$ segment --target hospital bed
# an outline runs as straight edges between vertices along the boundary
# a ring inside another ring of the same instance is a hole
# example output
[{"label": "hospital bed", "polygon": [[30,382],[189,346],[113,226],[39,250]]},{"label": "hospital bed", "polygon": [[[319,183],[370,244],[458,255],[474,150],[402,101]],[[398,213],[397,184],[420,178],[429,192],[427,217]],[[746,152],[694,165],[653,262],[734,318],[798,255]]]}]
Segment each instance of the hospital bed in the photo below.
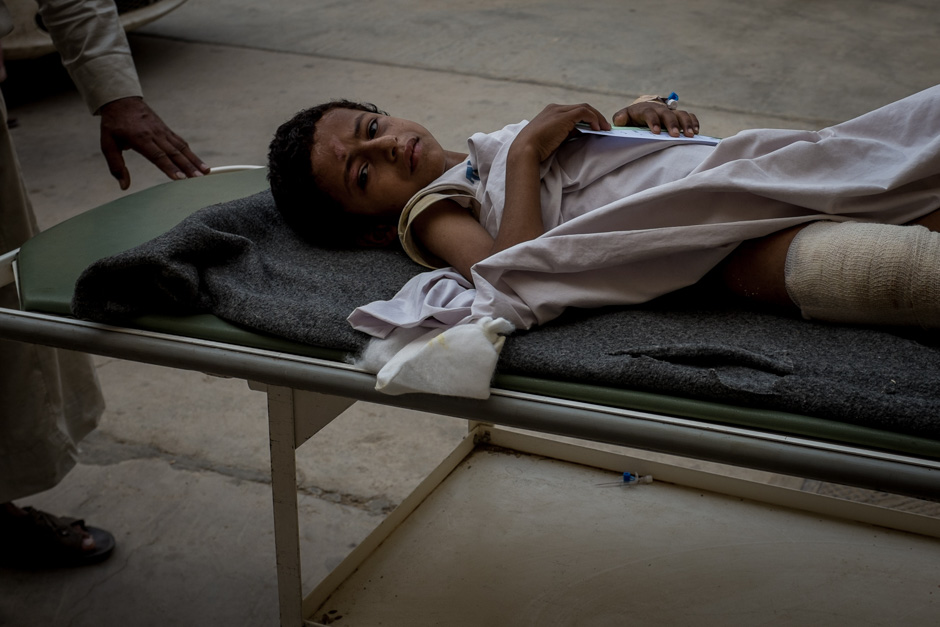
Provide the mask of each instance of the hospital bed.
[{"label": "hospital bed", "polygon": [[[481,400],[422,394],[391,396],[374,391],[374,376],[347,363],[345,351],[329,347],[310,346],[236,326],[208,313],[176,316],[146,314],[118,326],[71,318],[70,307],[75,279],[91,262],[148,241],[202,207],[250,195],[266,188],[265,170],[234,168],[208,177],[157,186],[103,205],[48,230],[0,259],[0,284],[18,283],[22,310],[0,310],[0,337],[240,379],[267,393],[281,625],[301,625],[317,611],[329,590],[304,598],[300,575],[300,550],[294,452],[357,400],[469,419],[470,435],[430,481],[386,520],[385,534],[401,523],[434,488],[475,449],[495,445],[612,469],[628,466],[655,475],[656,480],[696,487],[940,538],[940,524],[936,518],[831,499],[820,499],[794,490],[688,470],[647,457],[608,453],[526,438],[514,429],[657,453],[927,499],[940,497],[940,439],[852,425],[791,413],[657,393],[543,379],[523,374],[496,374],[490,398]],[[332,587],[362,564],[358,560],[343,567],[325,583]],[[376,539],[354,559],[362,560],[382,539]]]}]

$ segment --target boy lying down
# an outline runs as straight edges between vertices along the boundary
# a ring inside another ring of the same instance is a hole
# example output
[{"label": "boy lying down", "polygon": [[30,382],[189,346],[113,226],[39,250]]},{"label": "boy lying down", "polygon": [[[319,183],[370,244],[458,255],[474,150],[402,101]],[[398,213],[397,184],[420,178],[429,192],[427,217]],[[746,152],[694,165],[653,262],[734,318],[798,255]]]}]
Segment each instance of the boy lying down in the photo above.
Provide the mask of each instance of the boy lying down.
[{"label": "boy lying down", "polygon": [[[819,132],[762,129],[743,132],[719,142],[696,136],[700,126],[694,114],[671,109],[661,97],[643,97],[613,115],[613,124],[649,127],[648,142],[595,133],[612,129],[603,115],[590,105],[550,105],[531,120],[470,137],[467,152],[446,151],[422,125],[388,116],[373,106],[338,100],[302,111],[278,129],[269,151],[269,182],[279,210],[295,231],[318,244],[380,246],[399,241],[412,260],[438,270],[417,276],[391,301],[362,307],[349,318],[356,327],[383,338],[393,329],[454,326],[449,337],[414,342],[380,371],[380,386],[391,392],[419,390],[442,392],[443,366],[419,367],[416,384],[394,380],[434,351],[466,334],[487,338],[489,351],[477,391],[455,393],[484,397],[501,342],[496,334],[547,322],[567,308],[641,303],[712,276],[730,293],[801,312],[804,317],[833,322],[940,327],[940,87],[936,87]],[[466,378],[466,360],[461,358],[453,378]],[[377,369],[389,358],[385,354],[368,364]]]}]

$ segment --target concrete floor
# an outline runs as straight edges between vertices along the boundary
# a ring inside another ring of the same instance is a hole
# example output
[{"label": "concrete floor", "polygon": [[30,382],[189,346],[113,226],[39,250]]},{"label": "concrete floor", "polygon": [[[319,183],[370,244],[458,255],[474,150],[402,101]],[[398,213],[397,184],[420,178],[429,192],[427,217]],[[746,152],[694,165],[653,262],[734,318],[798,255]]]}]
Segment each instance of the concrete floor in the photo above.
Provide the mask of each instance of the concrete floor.
[{"label": "concrete floor", "polygon": [[[752,3],[729,0],[589,1],[452,2],[324,3],[299,0],[195,0],[130,36],[142,83],[149,103],[211,165],[262,164],[273,128],[300,108],[335,97],[370,100],[393,114],[422,121],[446,146],[459,150],[468,135],[535,115],[547,102],[588,101],[610,114],[641,93],[678,91],[683,105],[699,115],[703,133],[724,136],[749,127],[817,128],[851,117],[940,82],[940,13],[930,1],[796,3],[786,0]],[[264,397],[241,382],[98,357],[96,363],[108,406],[100,428],[85,441],[81,463],[57,488],[21,503],[82,517],[115,533],[119,544],[113,559],[83,570],[28,573],[0,569],[0,626],[275,625],[277,614]],[[446,454],[467,428],[463,421],[358,404],[298,452],[305,586],[311,588]],[[40,223],[44,228],[122,195],[99,154],[97,125],[51,63],[9,63],[10,80],[3,86],[19,125],[13,132]],[[129,155],[133,192],[163,181],[162,175],[136,155]]]}]

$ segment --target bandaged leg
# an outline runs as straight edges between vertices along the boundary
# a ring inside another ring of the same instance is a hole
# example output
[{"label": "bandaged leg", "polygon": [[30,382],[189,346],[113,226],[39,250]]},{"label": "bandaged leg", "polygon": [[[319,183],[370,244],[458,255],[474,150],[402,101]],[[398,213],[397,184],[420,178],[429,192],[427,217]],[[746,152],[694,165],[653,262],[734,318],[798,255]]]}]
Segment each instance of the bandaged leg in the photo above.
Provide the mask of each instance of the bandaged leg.
[{"label": "bandaged leg", "polygon": [[903,226],[850,222],[837,223],[825,221],[813,223],[799,232],[789,247],[785,268],[785,282],[788,293],[805,318],[837,322],[882,325],[918,325],[929,328],[940,328],[940,234],[919,226]]}]

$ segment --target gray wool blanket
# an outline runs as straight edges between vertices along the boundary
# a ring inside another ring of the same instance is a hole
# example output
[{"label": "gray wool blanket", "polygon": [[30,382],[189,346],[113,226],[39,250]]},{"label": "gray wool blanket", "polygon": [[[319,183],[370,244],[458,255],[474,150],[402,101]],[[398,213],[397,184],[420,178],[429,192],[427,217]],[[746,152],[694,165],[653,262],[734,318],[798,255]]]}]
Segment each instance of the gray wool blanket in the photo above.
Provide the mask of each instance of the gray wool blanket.
[{"label": "gray wool blanket", "polygon": [[[698,285],[641,306],[569,311],[549,324],[508,338],[498,363],[498,372],[644,391],[750,407],[784,411],[940,440],[940,335],[932,332],[865,328],[809,322],[756,310],[746,305],[709,297],[712,292]],[[200,210],[163,235],[137,247],[90,265],[77,280],[72,307],[77,318],[116,323],[140,315],[210,313],[243,327],[299,342],[355,353],[364,348],[370,337],[352,329],[345,320],[353,309],[370,301],[390,299],[409,278],[423,270],[398,250],[331,250],[316,248],[295,236],[279,217],[269,191]]]}]

